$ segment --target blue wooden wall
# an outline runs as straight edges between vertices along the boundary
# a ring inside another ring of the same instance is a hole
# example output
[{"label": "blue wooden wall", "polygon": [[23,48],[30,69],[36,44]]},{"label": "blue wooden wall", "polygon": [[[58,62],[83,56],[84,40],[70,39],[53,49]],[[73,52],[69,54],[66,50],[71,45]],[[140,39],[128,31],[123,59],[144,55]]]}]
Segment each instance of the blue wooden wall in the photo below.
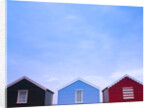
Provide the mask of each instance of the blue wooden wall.
[{"label": "blue wooden wall", "polygon": [[86,103],[98,103],[100,102],[100,98],[99,89],[96,88],[80,80],[77,80],[77,81],[73,83],[68,86],[66,86],[66,87],[59,90],[58,93],[58,103],[59,105],[66,104],[75,104],[75,91],[78,90],[83,90],[83,101],[84,105]]}]

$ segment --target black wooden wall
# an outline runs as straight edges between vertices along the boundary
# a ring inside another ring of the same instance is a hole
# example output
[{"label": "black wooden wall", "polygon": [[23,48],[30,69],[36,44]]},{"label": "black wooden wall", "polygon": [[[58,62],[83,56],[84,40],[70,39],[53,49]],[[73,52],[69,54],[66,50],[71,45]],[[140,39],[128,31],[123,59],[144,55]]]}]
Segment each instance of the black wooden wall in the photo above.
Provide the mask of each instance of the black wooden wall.
[{"label": "black wooden wall", "polygon": [[[33,106],[44,106],[45,104],[45,91],[32,83],[25,79],[22,80],[14,85],[7,88],[7,106],[10,107],[18,107]],[[26,104],[17,104],[17,100],[18,90],[28,90],[28,99]]]}]

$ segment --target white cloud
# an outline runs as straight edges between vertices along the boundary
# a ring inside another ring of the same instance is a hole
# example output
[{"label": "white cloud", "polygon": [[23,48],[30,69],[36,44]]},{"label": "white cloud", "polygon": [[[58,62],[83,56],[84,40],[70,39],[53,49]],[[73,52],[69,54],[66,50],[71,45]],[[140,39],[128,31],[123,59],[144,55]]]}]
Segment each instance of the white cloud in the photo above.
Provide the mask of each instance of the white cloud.
[{"label": "white cloud", "polygon": [[65,19],[70,20],[76,20],[81,19],[77,16],[73,15],[69,15],[65,17]]},{"label": "white cloud", "polygon": [[143,68],[138,68],[140,69],[129,70],[125,71],[121,71],[115,72],[110,75],[110,79],[113,79],[111,80],[117,79],[125,75],[125,74],[129,75],[142,82],[143,82]]},{"label": "white cloud", "polygon": [[91,76],[83,76],[83,79],[87,80],[87,81],[92,83],[93,84],[94,84],[100,88],[100,89],[104,89],[103,88],[107,86],[105,85],[107,85],[111,82],[102,76],[99,76],[93,75]]},{"label": "white cloud", "polygon": [[93,49],[97,46],[95,46],[95,41],[89,40],[85,40],[81,41],[78,47],[82,48],[83,51],[84,49],[87,50]]},{"label": "white cloud", "polygon": [[59,79],[55,77],[53,77],[46,80],[49,82],[57,81]]}]

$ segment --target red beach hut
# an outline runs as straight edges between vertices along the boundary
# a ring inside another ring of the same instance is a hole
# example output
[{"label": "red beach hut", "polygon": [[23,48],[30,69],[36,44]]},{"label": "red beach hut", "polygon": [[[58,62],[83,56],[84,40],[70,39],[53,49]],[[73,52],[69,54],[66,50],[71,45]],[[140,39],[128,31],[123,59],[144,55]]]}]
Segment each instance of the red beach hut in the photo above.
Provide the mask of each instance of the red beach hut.
[{"label": "red beach hut", "polygon": [[143,101],[143,84],[135,79],[127,75],[124,76],[116,82],[102,90],[103,98],[103,103],[116,102],[122,102],[137,101]]}]

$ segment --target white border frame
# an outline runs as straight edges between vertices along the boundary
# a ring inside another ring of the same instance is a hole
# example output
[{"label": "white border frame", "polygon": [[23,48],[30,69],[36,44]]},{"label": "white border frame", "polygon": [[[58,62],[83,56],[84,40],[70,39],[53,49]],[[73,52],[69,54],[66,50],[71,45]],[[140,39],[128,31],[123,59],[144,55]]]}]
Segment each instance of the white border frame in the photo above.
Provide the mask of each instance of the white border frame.
[{"label": "white border frame", "polygon": [[124,6],[143,6],[143,2],[144,4],[143,0],[11,0],[14,1],[25,1],[40,2],[46,2],[61,3],[68,3],[83,4],[87,4],[102,5],[117,5],[121,6],[119,5]]},{"label": "white border frame", "polygon": [[[120,1],[116,0],[105,0],[106,1],[104,2],[108,5],[118,5],[135,6],[144,6],[144,35],[143,37],[144,41],[143,45],[144,45],[143,53],[145,54],[143,55],[144,61],[143,60],[144,65],[143,67],[144,73],[144,102],[130,103],[126,103],[108,104],[103,104],[99,105],[95,104],[89,105],[77,105],[79,106],[71,105],[58,106],[56,107],[59,108],[80,108],[84,107],[89,108],[93,107],[96,108],[103,107],[107,108],[114,107],[121,108],[119,107],[125,108],[129,106],[130,107],[135,107],[140,108],[145,106],[145,107],[149,105],[150,89],[149,83],[150,81],[150,77],[149,79],[150,73],[149,74],[150,69],[149,65],[150,57],[150,53],[149,49],[150,43],[150,39],[149,35],[150,33],[149,29],[150,25],[150,18],[149,11],[150,9],[149,4],[149,0],[128,0],[124,0]],[[5,78],[6,80],[5,75],[5,0],[0,0],[0,61],[1,59],[0,66],[0,103],[0,108],[4,108],[5,106]],[[50,0],[56,2],[58,1],[65,2],[63,1],[67,2],[74,1],[72,0]],[[95,4],[103,4],[103,2],[104,0],[100,0]],[[85,1],[83,1],[84,4],[88,3]],[[44,107],[38,107],[41,108],[46,108],[46,106]],[[78,0],[74,0],[75,3]],[[52,106],[51,106],[53,108],[57,106]],[[27,107],[29,108],[33,108],[33,107]],[[93,0],[90,2],[94,1],[96,0]],[[35,106],[34,108],[37,108]],[[126,2],[125,4],[123,3]],[[48,106],[47,108],[49,108]]]},{"label": "white border frame", "polygon": [[6,102],[5,104],[6,100],[5,101],[6,97],[5,93],[6,93],[5,89],[5,85],[6,81],[5,83],[6,76],[5,78],[6,64],[5,57],[6,53],[5,40],[5,0],[0,0],[0,108],[2,107],[2,108],[6,107]]}]

